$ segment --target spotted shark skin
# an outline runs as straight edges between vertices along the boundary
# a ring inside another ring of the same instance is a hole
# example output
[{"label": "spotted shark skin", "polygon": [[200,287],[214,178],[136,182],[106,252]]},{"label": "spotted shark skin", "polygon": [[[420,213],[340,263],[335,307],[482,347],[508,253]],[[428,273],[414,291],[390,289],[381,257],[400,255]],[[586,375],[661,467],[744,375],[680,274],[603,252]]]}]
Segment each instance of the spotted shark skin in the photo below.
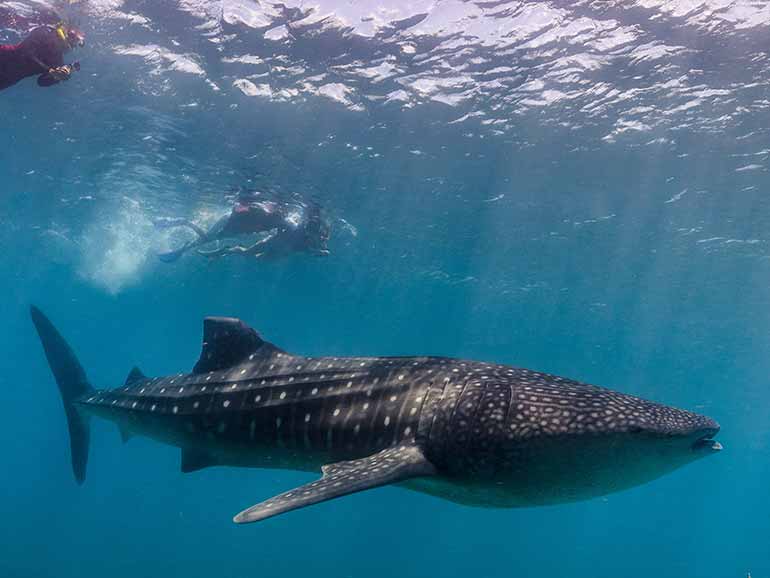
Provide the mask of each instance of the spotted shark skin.
[{"label": "spotted shark skin", "polygon": [[[511,507],[561,503],[594,497],[643,483],[722,448],[713,438],[720,426],[711,418],[553,375],[496,364],[436,357],[306,357],[290,354],[263,340],[256,332],[235,318],[205,318],[203,352],[193,372],[149,379],[134,368],[123,387],[107,390],[91,390],[70,348],[41,312],[33,307],[33,318],[69,413],[74,473],[84,480],[87,448],[77,439],[84,427],[79,416],[94,415],[116,422],[125,440],[134,435],[143,435],[181,448],[183,473],[215,465],[323,471],[320,479],[246,509],[235,517],[236,522],[251,522],[340,496],[392,483],[464,504],[489,507]],[[67,376],[77,376],[77,386],[67,385]]]}]

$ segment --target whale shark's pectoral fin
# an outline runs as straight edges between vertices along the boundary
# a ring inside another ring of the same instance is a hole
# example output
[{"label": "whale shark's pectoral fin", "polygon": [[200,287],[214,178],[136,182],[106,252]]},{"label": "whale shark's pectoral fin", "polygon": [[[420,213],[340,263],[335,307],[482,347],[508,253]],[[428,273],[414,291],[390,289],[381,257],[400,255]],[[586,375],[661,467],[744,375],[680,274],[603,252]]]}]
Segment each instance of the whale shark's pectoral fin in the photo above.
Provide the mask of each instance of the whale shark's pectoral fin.
[{"label": "whale shark's pectoral fin", "polygon": [[417,446],[397,446],[361,459],[335,463],[323,466],[323,476],[318,480],[291,490],[245,510],[234,517],[235,523],[247,523],[259,521],[289,511],[350,494],[416,477],[435,475],[436,469],[425,457]]}]

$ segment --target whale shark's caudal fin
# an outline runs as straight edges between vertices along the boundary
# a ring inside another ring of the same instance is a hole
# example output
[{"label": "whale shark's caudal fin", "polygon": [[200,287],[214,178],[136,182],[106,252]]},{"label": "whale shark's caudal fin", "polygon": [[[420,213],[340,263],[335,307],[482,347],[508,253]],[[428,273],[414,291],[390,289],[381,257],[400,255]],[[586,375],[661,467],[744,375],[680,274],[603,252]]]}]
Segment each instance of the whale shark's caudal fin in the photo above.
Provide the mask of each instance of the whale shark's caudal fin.
[{"label": "whale shark's caudal fin", "polygon": [[322,469],[323,474],[320,479],[274,497],[245,510],[234,517],[235,523],[248,523],[263,520],[282,513],[357,492],[418,477],[436,475],[436,469],[425,457],[418,446],[406,445],[386,449],[378,453],[361,459],[325,465]]},{"label": "whale shark's caudal fin", "polygon": [[85,481],[90,435],[89,425],[86,417],[79,413],[74,403],[79,398],[92,390],[85,373],[71,348],[49,320],[37,307],[31,305],[31,316],[43,346],[48,362],[59,388],[68,422],[70,438],[72,466],[76,481],[81,484]]}]

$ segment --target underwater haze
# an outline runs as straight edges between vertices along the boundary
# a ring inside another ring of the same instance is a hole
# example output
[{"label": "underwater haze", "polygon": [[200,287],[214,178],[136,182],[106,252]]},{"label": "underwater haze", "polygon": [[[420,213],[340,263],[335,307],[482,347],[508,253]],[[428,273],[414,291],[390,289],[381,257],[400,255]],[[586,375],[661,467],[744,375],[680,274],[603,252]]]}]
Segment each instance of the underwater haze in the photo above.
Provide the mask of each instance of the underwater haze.
[{"label": "underwater haze", "polygon": [[[0,2],[0,43],[18,42],[34,27],[62,13],[86,32],[86,46],[66,57],[83,66],[68,82],[42,89],[30,78],[0,93],[0,286],[1,290],[0,399],[4,463],[0,473],[0,577],[245,577],[414,578],[441,577],[674,578],[770,578],[770,163],[770,3],[745,0],[465,0],[315,1],[97,0],[58,5],[20,1]],[[239,317],[276,345],[303,355],[448,355],[547,371],[702,413],[719,420],[724,451],[642,486],[586,502],[525,509],[475,509],[392,486],[357,494],[248,526],[234,525],[231,516],[257,502],[314,479],[310,473],[216,467],[182,475],[177,449],[138,437],[123,445],[115,425],[94,419],[88,478],[81,487],[72,478],[66,420],[55,384],[29,316],[30,303],[40,306],[68,339],[96,387],[119,387],[135,364],[151,377],[191,370],[200,353],[204,315]],[[236,256],[211,260],[191,252],[172,264],[156,256],[190,239],[184,231],[157,228],[156,219],[184,217],[206,226],[227,213],[238,190],[300,196],[322,205],[333,221],[328,257],[300,254],[273,261]]]}]

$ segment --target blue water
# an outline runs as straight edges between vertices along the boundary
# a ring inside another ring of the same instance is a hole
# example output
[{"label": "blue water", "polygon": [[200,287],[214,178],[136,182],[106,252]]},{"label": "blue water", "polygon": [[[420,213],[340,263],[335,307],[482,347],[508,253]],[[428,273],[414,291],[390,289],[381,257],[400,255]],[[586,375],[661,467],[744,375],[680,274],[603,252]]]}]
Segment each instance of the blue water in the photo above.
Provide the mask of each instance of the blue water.
[{"label": "blue water", "polygon": [[[64,85],[42,90],[30,79],[0,94],[1,151],[0,260],[0,401],[4,460],[0,473],[0,577],[238,576],[366,578],[444,576],[602,577],[770,577],[769,455],[770,239],[767,6],[745,1],[470,2],[302,3],[103,1],[68,7],[88,36],[80,73]],[[120,386],[133,364],[152,376],[189,370],[198,358],[204,315],[238,316],[286,350],[308,355],[437,354],[500,362],[568,376],[711,415],[721,423],[724,451],[641,487],[579,504],[516,510],[472,509],[397,488],[376,489],[244,527],[231,524],[239,510],[311,479],[298,472],[217,468],[181,475],[178,451],[138,437],[123,446],[114,425],[94,419],[88,479],[81,488],[72,479],[65,419],[54,383],[27,313],[31,302],[43,308],[71,342],[95,386]],[[236,258],[210,262],[193,255],[167,266],[153,256],[181,239],[151,225],[158,216],[184,216],[206,223],[228,211],[228,194],[238,185],[300,194],[320,201],[336,219],[329,258],[298,256],[271,263]],[[35,22],[40,5],[0,3]],[[25,27],[0,26],[0,40],[17,41]]]}]

